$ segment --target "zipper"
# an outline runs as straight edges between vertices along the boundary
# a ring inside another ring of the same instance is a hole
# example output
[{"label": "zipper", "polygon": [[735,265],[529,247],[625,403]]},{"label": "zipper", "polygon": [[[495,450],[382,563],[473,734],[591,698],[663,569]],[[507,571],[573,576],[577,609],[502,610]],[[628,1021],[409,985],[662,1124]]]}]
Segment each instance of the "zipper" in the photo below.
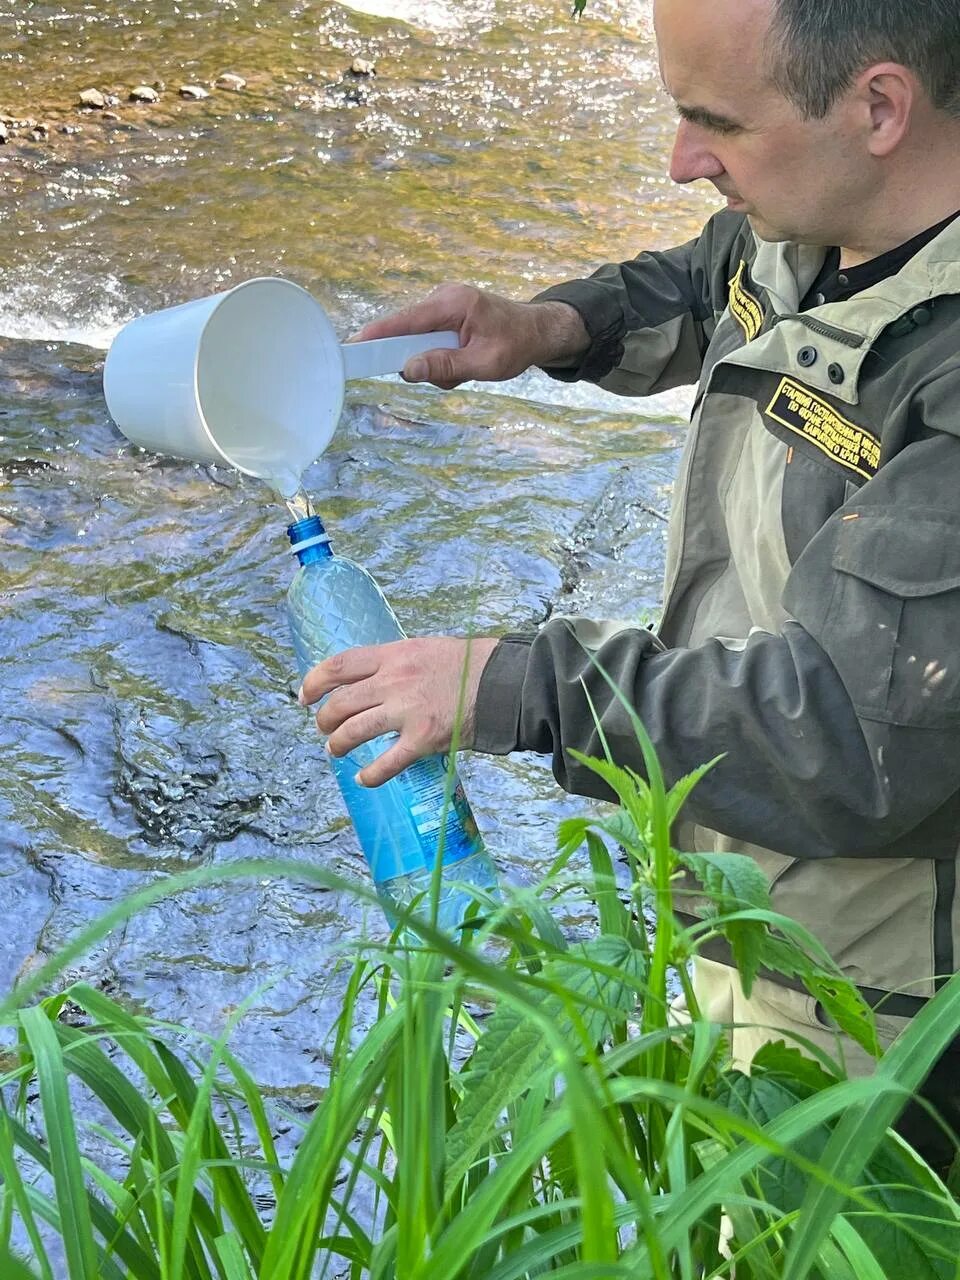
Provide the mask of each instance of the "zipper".
[{"label": "zipper", "polygon": [[856,349],[863,346],[865,339],[864,335],[835,326],[805,313],[790,313],[788,314],[775,314],[771,320],[771,329],[784,320],[791,320],[798,321],[807,328],[821,337],[829,339],[851,348]]}]

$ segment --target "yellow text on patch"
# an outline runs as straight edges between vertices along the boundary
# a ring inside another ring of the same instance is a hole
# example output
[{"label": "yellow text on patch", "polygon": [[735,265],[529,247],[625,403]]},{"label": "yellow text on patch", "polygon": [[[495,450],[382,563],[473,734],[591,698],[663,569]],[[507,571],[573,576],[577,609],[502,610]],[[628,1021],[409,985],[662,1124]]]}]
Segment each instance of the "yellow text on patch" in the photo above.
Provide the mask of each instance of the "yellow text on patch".
[{"label": "yellow text on patch", "polygon": [[773,419],[813,444],[831,459],[869,480],[876,474],[880,457],[880,442],[873,434],[840,415],[830,403],[790,377],[783,377],[766,411]]},{"label": "yellow text on patch", "polygon": [[746,265],[743,259],[729,285],[729,306],[732,314],[743,329],[748,342],[755,338],[762,328],[763,320],[763,311],[758,300],[743,287],[742,280]]}]

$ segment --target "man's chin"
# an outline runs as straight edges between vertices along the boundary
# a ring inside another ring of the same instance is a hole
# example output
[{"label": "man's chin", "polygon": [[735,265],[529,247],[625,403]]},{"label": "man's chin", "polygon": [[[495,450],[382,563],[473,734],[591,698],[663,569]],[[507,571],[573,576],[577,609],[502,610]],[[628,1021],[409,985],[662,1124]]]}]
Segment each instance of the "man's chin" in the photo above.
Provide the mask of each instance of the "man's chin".
[{"label": "man's chin", "polygon": [[789,233],[781,229],[772,226],[753,213],[747,213],[747,219],[755,235],[763,241],[775,243],[791,241],[794,237]]}]

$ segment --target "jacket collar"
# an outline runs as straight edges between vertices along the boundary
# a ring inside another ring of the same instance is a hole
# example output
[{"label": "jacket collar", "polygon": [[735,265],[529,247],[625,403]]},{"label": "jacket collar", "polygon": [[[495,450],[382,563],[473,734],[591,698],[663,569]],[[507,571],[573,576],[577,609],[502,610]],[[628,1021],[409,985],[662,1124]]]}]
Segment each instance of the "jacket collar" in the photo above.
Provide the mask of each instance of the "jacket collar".
[{"label": "jacket collar", "polygon": [[[726,356],[721,363],[792,373],[807,385],[853,405],[859,402],[858,381],[864,359],[883,330],[909,311],[937,297],[960,293],[960,219],[955,220],[893,275],[842,302],[829,303],[798,314],[799,305],[823,264],[827,250],[819,247],[757,241],[757,253],[750,270],[752,284],[764,291],[779,320],[772,329]],[[809,344],[817,348],[820,357],[813,366],[799,366],[798,351]],[[826,369],[839,364],[845,375],[840,385],[829,380]]]}]

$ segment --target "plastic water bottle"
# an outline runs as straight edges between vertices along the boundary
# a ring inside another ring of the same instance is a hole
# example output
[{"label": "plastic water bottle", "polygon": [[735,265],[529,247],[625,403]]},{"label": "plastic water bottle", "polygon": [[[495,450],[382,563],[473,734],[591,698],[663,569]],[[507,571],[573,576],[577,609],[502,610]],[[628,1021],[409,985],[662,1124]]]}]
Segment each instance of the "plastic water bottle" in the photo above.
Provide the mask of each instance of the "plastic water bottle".
[{"label": "plastic water bottle", "polygon": [[[356,783],[356,774],[391,745],[397,735],[388,733],[362,745],[343,757],[329,759],[389,921],[396,925],[395,907],[408,907],[418,899],[417,913],[429,916],[432,872],[439,854],[443,856],[437,924],[452,933],[462,921],[474,897],[469,886],[495,893],[497,877],[460,782],[454,773],[450,795],[450,765],[447,756],[436,755],[420,760],[380,787],[364,788]],[[301,676],[321,660],[354,646],[391,642],[405,637],[397,618],[370,574],[352,560],[333,554],[321,520],[314,515],[290,525],[286,530],[301,565],[288,591],[287,605],[291,634]]]}]

